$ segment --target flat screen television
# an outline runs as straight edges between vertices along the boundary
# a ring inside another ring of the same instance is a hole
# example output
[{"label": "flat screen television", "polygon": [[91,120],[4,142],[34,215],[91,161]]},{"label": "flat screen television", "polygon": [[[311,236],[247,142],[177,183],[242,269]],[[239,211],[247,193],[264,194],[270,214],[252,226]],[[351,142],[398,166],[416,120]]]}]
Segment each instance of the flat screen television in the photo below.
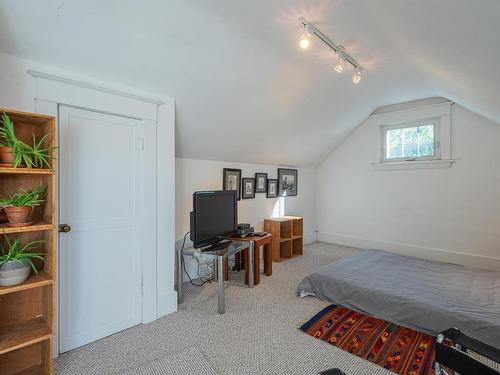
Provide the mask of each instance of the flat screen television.
[{"label": "flat screen television", "polygon": [[190,234],[194,248],[198,248],[216,244],[222,240],[224,235],[237,230],[237,196],[236,191],[203,191],[193,193],[193,210],[191,213],[191,223]]}]

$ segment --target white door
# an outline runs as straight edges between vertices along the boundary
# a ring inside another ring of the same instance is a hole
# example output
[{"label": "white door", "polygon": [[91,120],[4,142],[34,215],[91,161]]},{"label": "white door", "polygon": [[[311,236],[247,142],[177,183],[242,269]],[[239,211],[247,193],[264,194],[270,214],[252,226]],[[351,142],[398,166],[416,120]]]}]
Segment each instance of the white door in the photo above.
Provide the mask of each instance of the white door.
[{"label": "white door", "polygon": [[59,296],[60,352],[67,351],[140,323],[141,319],[141,244],[142,232],[141,221],[143,201],[143,126],[140,120],[100,113],[60,105],[59,113],[60,165],[60,223],[68,224],[72,229],[66,233],[60,233]]}]

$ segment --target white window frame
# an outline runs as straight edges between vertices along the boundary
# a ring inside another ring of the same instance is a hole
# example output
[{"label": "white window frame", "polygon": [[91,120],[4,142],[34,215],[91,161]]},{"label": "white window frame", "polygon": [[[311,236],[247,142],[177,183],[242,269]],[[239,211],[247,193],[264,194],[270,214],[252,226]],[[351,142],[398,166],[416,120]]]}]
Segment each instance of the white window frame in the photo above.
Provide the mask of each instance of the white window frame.
[{"label": "white window frame", "polygon": [[[437,160],[441,160],[440,133],[440,118],[432,118],[418,121],[407,122],[399,124],[386,125],[380,126],[381,148],[380,163],[404,162],[422,161]],[[434,155],[430,156],[405,157],[393,158],[387,158],[387,132],[391,130],[411,128],[427,125],[433,125],[434,129]]]},{"label": "white window frame", "polygon": [[[418,169],[433,169],[450,168],[454,161],[451,156],[452,150],[451,140],[452,128],[452,110],[453,102],[442,100],[435,104],[431,104],[419,105],[420,100],[413,103],[406,103],[405,108],[394,106],[385,107],[369,117],[366,122],[372,129],[372,159],[370,164],[373,169],[382,171],[387,170]],[[438,157],[431,158],[427,157],[423,158],[418,158],[409,160],[405,158],[398,159],[392,158],[385,161],[385,137],[383,134],[384,128],[395,127],[407,127],[428,124],[431,120],[437,124],[435,131],[435,142],[438,141],[438,148],[435,147],[435,153]]]}]

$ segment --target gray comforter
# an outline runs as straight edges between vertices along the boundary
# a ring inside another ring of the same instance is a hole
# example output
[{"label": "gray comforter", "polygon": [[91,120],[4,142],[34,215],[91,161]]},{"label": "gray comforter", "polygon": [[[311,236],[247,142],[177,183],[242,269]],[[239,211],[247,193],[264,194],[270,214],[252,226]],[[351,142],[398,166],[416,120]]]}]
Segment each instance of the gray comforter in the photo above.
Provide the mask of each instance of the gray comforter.
[{"label": "gray comforter", "polygon": [[436,335],[447,328],[456,327],[466,334],[500,349],[500,273],[467,268],[451,264],[428,261],[378,250],[365,250],[354,256],[343,259],[323,267],[305,278],[299,285],[298,290],[301,295],[311,294],[372,316],[420,331]]}]

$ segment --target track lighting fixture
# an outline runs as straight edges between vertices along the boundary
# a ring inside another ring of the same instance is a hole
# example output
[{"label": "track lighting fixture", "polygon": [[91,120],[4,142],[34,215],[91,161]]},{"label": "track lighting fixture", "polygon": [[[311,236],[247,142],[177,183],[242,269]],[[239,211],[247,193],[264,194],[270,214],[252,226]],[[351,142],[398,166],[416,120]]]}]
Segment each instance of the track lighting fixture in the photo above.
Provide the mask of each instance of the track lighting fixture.
[{"label": "track lighting fixture", "polygon": [[337,63],[335,67],[335,71],[339,72],[337,73],[342,73],[344,71],[345,59],[343,55],[340,55],[338,59]]},{"label": "track lighting fixture", "polygon": [[308,37],[305,33],[303,33],[300,40],[300,47],[303,49],[307,49],[309,47],[310,41]]},{"label": "track lighting fixture", "polygon": [[302,49],[306,49],[309,47],[311,39],[313,35],[309,30],[308,26],[306,25],[304,25],[304,29],[301,35],[300,42],[300,46]]},{"label": "track lighting fixture", "polygon": [[306,49],[310,46],[311,40],[315,36],[334,52],[336,54],[338,54],[338,60],[334,70],[342,74],[345,68],[345,64],[349,63],[355,70],[352,77],[353,84],[358,84],[362,77],[361,73],[362,69],[361,65],[350,55],[345,50],[341,45],[337,45],[327,37],[313,25],[302,17],[298,21],[303,25],[304,29],[301,35],[300,44],[300,48]]},{"label": "track lighting fixture", "polygon": [[361,70],[360,68],[357,68],[353,74],[352,79],[353,84],[355,84],[355,85],[359,83],[362,77]]}]

